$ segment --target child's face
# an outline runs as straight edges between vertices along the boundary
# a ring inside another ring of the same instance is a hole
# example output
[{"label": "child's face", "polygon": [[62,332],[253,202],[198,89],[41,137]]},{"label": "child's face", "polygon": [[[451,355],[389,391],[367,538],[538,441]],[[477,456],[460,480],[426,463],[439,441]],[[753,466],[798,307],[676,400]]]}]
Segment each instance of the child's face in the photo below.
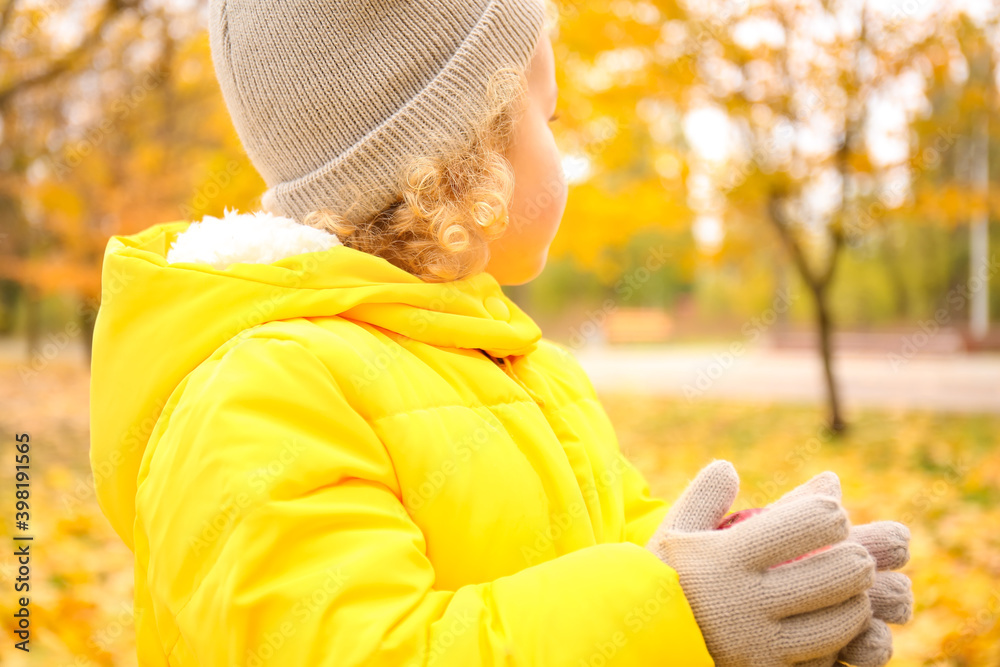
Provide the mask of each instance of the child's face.
[{"label": "child's face", "polygon": [[556,85],[553,49],[548,33],[543,30],[526,75],[528,84],[527,107],[514,130],[512,142],[507,154],[515,175],[513,198],[509,208],[510,224],[505,234],[490,244],[491,257],[487,269],[501,285],[523,284],[535,278],[544,268],[549,247],[558,229],[566,204],[567,189],[559,153],[549,125],[555,111],[558,93]]}]

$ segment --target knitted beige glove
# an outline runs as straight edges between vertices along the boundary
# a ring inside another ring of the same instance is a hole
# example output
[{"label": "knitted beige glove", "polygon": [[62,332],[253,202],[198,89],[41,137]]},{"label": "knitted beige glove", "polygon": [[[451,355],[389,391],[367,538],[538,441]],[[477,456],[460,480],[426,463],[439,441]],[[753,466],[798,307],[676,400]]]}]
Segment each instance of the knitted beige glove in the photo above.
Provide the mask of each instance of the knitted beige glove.
[{"label": "knitted beige glove", "polygon": [[[905,525],[887,520],[853,527],[847,540],[863,545],[876,561],[877,571],[874,584],[868,591],[874,617],[867,628],[850,642],[837,656],[829,656],[807,663],[807,667],[831,667],[839,662],[857,667],[882,667],[888,663],[892,655],[892,635],[886,623],[904,624],[912,617],[913,599],[910,579],[905,575],[891,571],[903,567],[909,560],[909,531]],[[841,485],[838,477],[833,472],[824,472],[782,497],[776,504],[801,496],[816,493],[841,499]]]},{"label": "knitted beige glove", "polygon": [[[738,494],[739,478],[731,463],[717,460],[701,471],[670,511],[646,547],[679,573],[679,581],[717,667],[786,667],[836,654],[868,625],[873,614],[865,591],[873,584],[876,563],[862,545],[844,541],[850,531],[847,516],[836,497],[818,494],[801,494],[727,530],[715,530]],[[831,544],[831,548],[807,559],[772,567]]]}]

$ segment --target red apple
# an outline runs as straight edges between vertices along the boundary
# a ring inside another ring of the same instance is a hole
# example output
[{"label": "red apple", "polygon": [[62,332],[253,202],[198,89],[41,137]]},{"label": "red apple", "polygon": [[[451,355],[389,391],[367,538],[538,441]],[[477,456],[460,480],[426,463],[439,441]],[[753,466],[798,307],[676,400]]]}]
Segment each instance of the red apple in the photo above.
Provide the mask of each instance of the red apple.
[{"label": "red apple", "polygon": [[[724,518],[717,527],[717,530],[724,530],[766,511],[766,508],[750,508],[731,513]],[[776,567],[801,560],[815,554],[825,551],[831,547],[826,546],[809,553],[779,564],[780,565],[771,567]]]},{"label": "red apple", "polygon": [[731,513],[724,518],[717,528],[719,530],[727,529],[752,517],[764,512],[765,508],[750,508]]}]

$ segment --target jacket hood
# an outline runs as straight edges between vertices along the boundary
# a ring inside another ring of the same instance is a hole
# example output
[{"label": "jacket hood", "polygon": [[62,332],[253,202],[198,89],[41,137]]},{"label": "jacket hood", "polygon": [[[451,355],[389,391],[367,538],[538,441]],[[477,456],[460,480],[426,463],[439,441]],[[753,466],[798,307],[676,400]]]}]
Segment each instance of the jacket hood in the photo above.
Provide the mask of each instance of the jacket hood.
[{"label": "jacket hood", "polygon": [[435,346],[483,350],[496,358],[529,353],[542,335],[536,324],[505,295],[494,278],[486,273],[447,283],[428,283],[382,259],[341,245],[335,235],[271,215],[227,213],[223,218],[159,224],[133,235],[111,237],[107,245],[102,268],[102,300],[95,326],[91,378],[91,460],[99,503],[122,539],[132,548],[136,478],[147,445],[167,400],[186,376],[223,344],[241,332],[266,322],[293,318],[337,316],[368,323]]}]

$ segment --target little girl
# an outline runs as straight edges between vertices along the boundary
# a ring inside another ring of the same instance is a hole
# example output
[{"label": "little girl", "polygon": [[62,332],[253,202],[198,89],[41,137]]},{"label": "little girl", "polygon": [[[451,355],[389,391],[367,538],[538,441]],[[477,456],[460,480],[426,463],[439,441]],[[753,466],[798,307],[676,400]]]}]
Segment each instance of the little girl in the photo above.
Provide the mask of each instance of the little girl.
[{"label": "little girl", "polygon": [[891,570],[907,560],[906,528],[887,522],[850,529],[835,475],[821,475],[736,527],[715,531],[738,494],[737,472],[726,462],[711,463],[673,506],[649,496],[647,483],[619,451],[613,430],[586,376],[565,348],[541,338],[539,328],[500,289],[538,276],[565,207],[566,188],[551,130],[557,95],[552,50],[542,0],[211,0],[211,51],[226,103],[248,154],[268,183],[263,212],[164,224],[109,240],[104,265],[104,296],[95,331],[92,384],[92,465],[102,509],[135,556],[135,625],[141,665],[538,665],[542,666],[661,665],[884,665],[892,651],[887,622],[905,622],[911,603],[908,578]]}]

